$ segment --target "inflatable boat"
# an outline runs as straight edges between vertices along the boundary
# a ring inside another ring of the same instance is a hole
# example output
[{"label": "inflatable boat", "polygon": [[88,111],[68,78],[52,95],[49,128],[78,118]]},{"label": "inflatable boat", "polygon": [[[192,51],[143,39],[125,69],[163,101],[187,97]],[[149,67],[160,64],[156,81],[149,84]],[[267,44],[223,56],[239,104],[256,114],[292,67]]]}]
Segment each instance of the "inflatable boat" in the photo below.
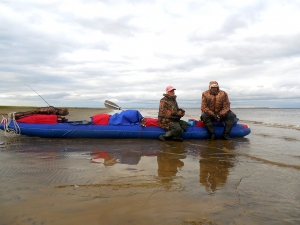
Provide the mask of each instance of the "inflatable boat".
[{"label": "inflatable boat", "polygon": [[[143,139],[157,139],[160,135],[165,133],[166,131],[159,127],[156,118],[145,118],[136,110],[126,110],[113,115],[103,114],[99,114],[91,117],[91,121],[73,121],[63,120],[56,115],[32,115],[15,121],[11,116],[1,121],[0,128],[8,134],[24,135],[37,137],[50,138],[126,138],[130,139],[134,138]],[[209,135],[202,121],[190,120],[188,121],[189,127],[181,136],[184,139],[207,139]],[[238,119],[237,118],[230,134],[230,138],[239,137],[243,137],[247,135],[251,132],[250,128],[244,124],[238,124]],[[217,136],[221,137],[225,125],[221,122],[213,122]]]}]

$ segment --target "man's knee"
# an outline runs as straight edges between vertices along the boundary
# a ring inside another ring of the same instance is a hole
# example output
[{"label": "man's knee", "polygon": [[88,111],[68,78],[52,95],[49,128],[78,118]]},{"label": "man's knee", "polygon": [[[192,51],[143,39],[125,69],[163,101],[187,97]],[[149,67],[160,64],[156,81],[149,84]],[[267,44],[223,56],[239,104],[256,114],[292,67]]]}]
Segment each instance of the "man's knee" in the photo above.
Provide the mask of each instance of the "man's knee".
[{"label": "man's knee", "polygon": [[201,115],[201,119],[204,123],[208,123],[212,121],[211,120],[210,115],[206,113],[202,113]]},{"label": "man's knee", "polygon": [[175,122],[170,125],[170,129],[172,132],[174,136],[180,136],[182,133],[182,129],[179,123],[177,122]]},{"label": "man's knee", "polygon": [[180,120],[179,123],[181,127],[184,131],[186,131],[188,127],[188,123],[186,121]]},{"label": "man's knee", "polygon": [[226,115],[224,119],[226,120],[224,121],[232,122],[233,123],[236,118],[236,115],[230,110]]}]

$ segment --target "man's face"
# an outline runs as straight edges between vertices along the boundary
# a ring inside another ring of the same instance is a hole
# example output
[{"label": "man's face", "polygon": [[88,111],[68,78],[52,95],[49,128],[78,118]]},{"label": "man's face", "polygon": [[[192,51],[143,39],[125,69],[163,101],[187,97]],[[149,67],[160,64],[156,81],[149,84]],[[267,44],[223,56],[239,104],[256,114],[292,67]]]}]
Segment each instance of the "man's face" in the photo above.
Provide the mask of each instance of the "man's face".
[{"label": "man's face", "polygon": [[172,91],[168,91],[168,95],[173,96],[175,95],[175,90],[170,90]]},{"label": "man's face", "polygon": [[216,87],[211,87],[211,93],[213,94],[217,94],[218,90],[218,88]]}]

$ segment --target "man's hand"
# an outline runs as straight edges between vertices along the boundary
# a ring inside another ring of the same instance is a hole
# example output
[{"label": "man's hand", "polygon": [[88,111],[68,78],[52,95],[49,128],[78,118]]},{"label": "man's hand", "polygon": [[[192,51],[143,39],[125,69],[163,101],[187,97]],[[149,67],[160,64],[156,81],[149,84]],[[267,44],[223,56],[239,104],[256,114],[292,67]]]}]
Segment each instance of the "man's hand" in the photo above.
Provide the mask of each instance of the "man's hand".
[{"label": "man's hand", "polygon": [[214,117],[214,118],[216,121],[220,121],[221,119],[220,115],[219,114],[215,114]]},{"label": "man's hand", "polygon": [[177,112],[179,116],[180,115],[182,118],[185,114],[185,111],[183,109],[179,109]]}]

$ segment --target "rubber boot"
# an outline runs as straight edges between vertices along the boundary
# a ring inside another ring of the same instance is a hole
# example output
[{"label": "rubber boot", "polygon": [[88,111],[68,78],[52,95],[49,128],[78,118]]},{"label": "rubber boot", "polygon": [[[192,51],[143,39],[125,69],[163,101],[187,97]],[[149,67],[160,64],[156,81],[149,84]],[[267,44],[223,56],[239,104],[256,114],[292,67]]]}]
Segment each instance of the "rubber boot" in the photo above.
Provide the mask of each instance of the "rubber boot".
[{"label": "rubber boot", "polygon": [[[175,136],[174,138],[173,136],[173,141],[176,141],[183,142],[183,138],[182,138],[179,136]],[[185,132],[185,131],[183,128],[181,133]]]},{"label": "rubber boot", "polygon": [[159,136],[159,139],[162,141],[166,141],[166,139],[171,138],[173,136],[172,131],[168,131],[164,134]]},{"label": "rubber boot", "polygon": [[172,132],[173,136],[173,140],[176,141],[182,142],[184,140],[180,137],[184,130],[181,126],[180,123],[174,123],[170,125],[170,128]]},{"label": "rubber boot", "polygon": [[206,139],[210,141],[217,140],[217,136],[216,136],[214,128],[212,124],[213,123],[209,123],[205,125],[207,129],[209,134],[210,134],[210,138]]},{"label": "rubber boot", "polygon": [[231,124],[226,124],[224,128],[223,135],[222,133],[222,138],[226,140],[230,140],[230,136],[229,135],[231,131],[233,125]]},{"label": "rubber boot", "polygon": [[183,140],[184,139],[179,136],[174,136],[173,138],[173,142],[174,141],[182,142]]}]

